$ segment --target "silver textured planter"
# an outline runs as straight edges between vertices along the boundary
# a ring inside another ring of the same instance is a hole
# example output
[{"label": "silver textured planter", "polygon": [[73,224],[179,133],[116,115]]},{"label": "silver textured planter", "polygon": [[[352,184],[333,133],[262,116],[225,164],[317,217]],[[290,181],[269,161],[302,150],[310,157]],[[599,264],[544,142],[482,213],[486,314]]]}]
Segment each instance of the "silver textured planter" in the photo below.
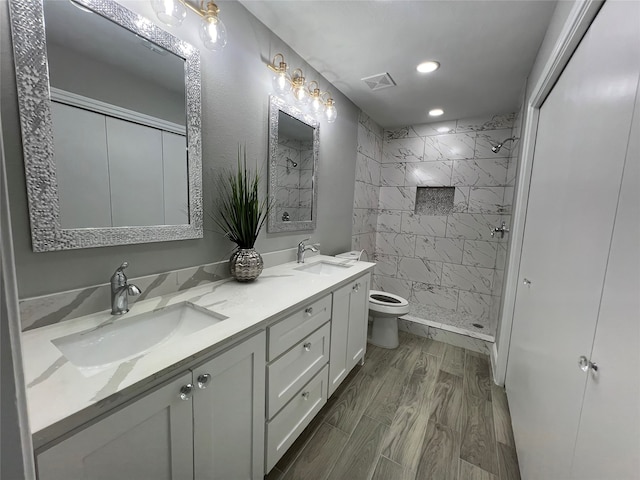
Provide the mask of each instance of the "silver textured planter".
[{"label": "silver textured planter", "polygon": [[246,249],[238,248],[232,255],[229,262],[230,271],[231,275],[238,281],[243,282],[253,281],[262,273],[264,264],[261,255],[253,248]]}]

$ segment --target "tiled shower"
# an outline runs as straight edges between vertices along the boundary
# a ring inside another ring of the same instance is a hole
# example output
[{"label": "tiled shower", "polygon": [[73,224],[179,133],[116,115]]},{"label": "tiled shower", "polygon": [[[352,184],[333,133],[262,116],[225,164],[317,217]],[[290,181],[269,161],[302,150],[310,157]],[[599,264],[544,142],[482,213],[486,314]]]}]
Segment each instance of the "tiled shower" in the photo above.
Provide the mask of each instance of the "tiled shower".
[{"label": "tiled shower", "polygon": [[364,249],[377,263],[373,284],[374,288],[401,295],[410,301],[411,311],[403,320],[406,329],[431,327],[492,342],[495,336],[509,235],[491,234],[491,230],[504,222],[508,229],[510,223],[519,140],[508,142],[495,154],[490,148],[508,138],[519,135],[517,114],[504,114],[403,127],[384,131],[362,113],[359,124],[353,224],[353,249]]}]

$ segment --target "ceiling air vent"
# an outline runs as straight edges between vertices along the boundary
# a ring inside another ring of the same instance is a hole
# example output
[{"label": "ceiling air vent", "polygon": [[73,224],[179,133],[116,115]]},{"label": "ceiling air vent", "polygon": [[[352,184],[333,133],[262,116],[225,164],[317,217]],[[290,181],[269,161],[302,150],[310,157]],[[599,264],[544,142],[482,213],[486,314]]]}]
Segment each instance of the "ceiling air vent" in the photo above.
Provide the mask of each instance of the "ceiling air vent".
[{"label": "ceiling air vent", "polygon": [[396,86],[396,84],[388,73],[382,73],[360,79],[365,82],[370,88],[370,89],[374,91],[390,87]]}]

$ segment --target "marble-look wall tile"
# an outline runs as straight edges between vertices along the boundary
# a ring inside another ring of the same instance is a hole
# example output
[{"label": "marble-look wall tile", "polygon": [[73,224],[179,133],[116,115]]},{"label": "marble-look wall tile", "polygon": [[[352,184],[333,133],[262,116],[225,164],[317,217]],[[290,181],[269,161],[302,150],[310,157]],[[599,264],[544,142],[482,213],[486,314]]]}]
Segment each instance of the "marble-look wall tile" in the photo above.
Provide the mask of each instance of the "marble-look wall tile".
[{"label": "marble-look wall tile", "polygon": [[463,290],[474,292],[489,294],[491,293],[494,269],[476,267],[446,263],[444,263],[442,272],[441,283],[442,286],[454,287]]},{"label": "marble-look wall tile", "polygon": [[455,187],[453,211],[453,213],[465,213],[468,211],[469,201],[470,187]]},{"label": "marble-look wall tile", "polygon": [[408,281],[392,277],[373,274],[373,289],[379,290],[401,296],[407,300],[410,296],[412,283]]},{"label": "marble-look wall tile", "polygon": [[411,233],[419,235],[432,236],[445,236],[447,225],[447,216],[439,216],[419,215],[409,212],[402,212],[401,233]]},{"label": "marble-look wall tile", "polygon": [[509,160],[505,158],[499,158],[495,159],[463,160],[454,160],[451,184],[458,186],[479,186],[483,187],[496,186],[502,186],[506,184],[507,169]]},{"label": "marble-look wall tile", "polygon": [[456,133],[456,121],[455,120],[451,121],[437,122],[432,123],[416,125],[412,127],[413,131],[419,136],[431,136],[438,135],[451,134]]},{"label": "marble-look wall tile", "polygon": [[380,172],[380,186],[405,186],[405,163],[395,163],[393,164],[385,164],[381,165]]},{"label": "marble-look wall tile", "polygon": [[401,227],[401,222],[403,213],[401,211],[389,210],[378,210],[377,227],[377,231],[381,232],[408,233],[412,232],[402,232]]},{"label": "marble-look wall tile", "polygon": [[356,169],[356,181],[359,181],[377,186],[380,186],[380,164],[374,160],[360,153],[357,154]]},{"label": "marble-look wall tile", "polygon": [[461,263],[465,265],[475,266],[489,268],[495,268],[497,249],[499,244],[495,242],[482,241],[466,240],[464,244],[464,252]]},{"label": "marble-look wall tile", "polygon": [[400,127],[393,129],[384,131],[384,140],[387,141],[412,137],[416,137],[418,136],[411,126],[403,126],[405,127]]},{"label": "marble-look wall tile", "polygon": [[493,152],[491,148],[501,142],[511,137],[511,129],[504,129],[500,130],[491,130],[477,133],[475,148],[475,158],[488,158],[509,157],[511,154],[511,150],[513,147],[513,141],[506,142],[497,153]]},{"label": "marble-look wall tile", "polygon": [[469,197],[468,213],[478,213],[495,214],[506,213],[503,206],[504,192],[505,187],[471,187]]},{"label": "marble-look wall tile", "polygon": [[509,160],[509,164],[508,165],[506,178],[505,185],[510,186],[515,186],[517,171],[517,166],[518,164],[517,159],[512,156]]},{"label": "marble-look wall tile", "polygon": [[506,259],[508,250],[508,243],[496,243],[497,247],[496,262],[496,269],[505,270]]},{"label": "marble-look wall tile", "polygon": [[419,137],[410,138],[395,139],[384,142],[383,151],[382,163],[413,162],[419,162],[423,160],[424,152],[424,146],[425,142],[423,138]]},{"label": "marble-look wall tile", "polygon": [[415,254],[417,258],[423,258],[430,261],[454,263],[461,263],[463,254],[464,239],[435,237],[417,236]]},{"label": "marble-look wall tile", "polygon": [[375,135],[381,139],[383,138],[383,129],[374,121],[367,115],[364,112],[360,111],[358,121],[366,130],[372,131]]},{"label": "marble-look wall tile", "polygon": [[373,209],[354,209],[352,220],[352,234],[355,235],[366,233],[375,232],[377,225],[377,210]]},{"label": "marble-look wall tile", "polygon": [[413,211],[415,203],[416,189],[415,187],[380,187],[379,196],[379,209],[394,210]]},{"label": "marble-look wall tile", "polygon": [[466,314],[476,316],[488,322],[491,312],[492,296],[490,295],[460,290],[459,294],[457,311]]},{"label": "marble-look wall tile", "polygon": [[431,162],[411,163],[406,164],[405,186],[450,186],[452,173],[452,161],[435,161]]},{"label": "marble-look wall tile", "polygon": [[461,238],[473,240],[499,241],[499,236],[491,238],[490,233],[493,228],[500,225],[501,219],[501,215],[466,214],[464,213],[455,213],[447,217],[447,221],[446,236],[452,238]]},{"label": "marble-look wall tile", "polygon": [[410,302],[437,307],[452,311],[455,311],[457,307],[459,290],[458,289],[445,287],[418,282],[414,282]]},{"label": "marble-look wall tile", "polygon": [[381,145],[381,139],[375,135],[372,131],[368,130],[360,123],[358,126],[358,133],[357,142],[358,144],[357,151],[362,154],[372,159],[376,160],[379,156],[379,145]]},{"label": "marble-look wall tile", "polygon": [[430,335],[429,330],[435,328],[428,325],[409,320],[403,318],[399,318],[398,325],[399,330],[415,335],[426,338],[431,338]]},{"label": "marble-look wall tile", "polygon": [[377,234],[374,232],[364,234],[352,236],[352,250],[365,250],[367,253],[367,258],[373,258],[374,253],[376,249],[376,238]]},{"label": "marble-look wall tile", "polygon": [[438,262],[435,262],[420,258],[413,258],[399,257],[397,277],[401,279],[438,285],[440,281],[442,269],[442,263]]},{"label": "marble-look wall tile", "polygon": [[357,181],[355,182],[354,199],[354,208],[378,208],[379,196],[379,189],[381,188],[367,183]]},{"label": "marble-look wall tile", "polygon": [[438,341],[486,355],[491,355],[491,343],[485,340],[470,337],[463,334],[446,331],[446,330],[437,328],[429,327],[429,338]]},{"label": "marble-look wall tile", "polygon": [[406,257],[413,257],[415,252],[416,236],[411,234],[403,234],[382,232],[378,232],[376,238],[376,253],[401,256]]},{"label": "marble-look wall tile", "polygon": [[494,275],[492,289],[492,295],[496,296],[500,296],[502,292],[504,279],[504,270],[499,270],[497,268],[494,272]]},{"label": "marble-look wall tile", "polygon": [[425,137],[424,152],[424,161],[440,161],[445,160],[468,159],[474,158],[475,138],[475,134],[470,134],[465,133],[461,134],[455,134],[436,136]]},{"label": "marble-look wall tile", "polygon": [[503,206],[503,213],[507,213],[511,214],[512,213],[512,209],[514,193],[514,187],[505,187],[504,189]]},{"label": "marble-look wall tile", "polygon": [[380,275],[395,277],[398,271],[398,261],[399,257],[392,255],[387,255],[376,253],[373,258],[376,263],[375,274]]},{"label": "marble-look wall tile", "polygon": [[458,133],[463,132],[480,131],[489,130],[504,129],[506,128],[511,129],[513,126],[516,113],[507,113],[509,114],[492,115],[462,119],[458,119],[456,130]]}]

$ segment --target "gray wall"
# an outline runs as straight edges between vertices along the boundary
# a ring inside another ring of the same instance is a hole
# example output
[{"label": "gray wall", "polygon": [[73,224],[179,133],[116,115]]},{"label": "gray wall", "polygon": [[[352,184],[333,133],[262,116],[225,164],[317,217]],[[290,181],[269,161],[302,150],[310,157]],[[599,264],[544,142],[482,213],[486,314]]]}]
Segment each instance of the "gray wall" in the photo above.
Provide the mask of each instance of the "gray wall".
[{"label": "gray wall", "polygon": [[[283,53],[291,67],[302,67],[308,79],[317,79],[323,89],[330,88],[337,103],[338,119],[333,125],[322,122],[320,129],[319,188],[317,229],[313,232],[270,234],[263,231],[256,245],[260,252],[270,252],[293,247],[298,241],[310,236],[313,242],[321,242],[323,253],[333,254],[350,249],[358,115],[358,108],[306,64],[284,43],[235,1],[223,1],[218,3],[228,34],[228,44],[223,52],[210,52],[202,47],[202,123],[205,209],[210,209],[215,195],[211,188],[212,178],[222,170],[235,166],[238,144],[246,144],[249,158],[257,158],[264,171],[263,191],[266,196],[266,179],[268,136],[268,97],[271,92],[271,75],[265,64],[278,52]],[[233,245],[218,233],[213,232],[213,224],[205,214],[205,234],[204,239],[34,254],[31,247],[14,70],[12,56],[7,1],[3,0],[0,6],[0,80],[2,100],[1,109],[19,290],[19,296],[23,298],[107,282],[114,269],[125,259],[130,263],[129,274],[134,277],[222,260],[230,255]],[[198,18],[190,13],[181,28],[162,27],[197,47],[202,45],[198,36]],[[148,2],[130,0],[121,2],[131,9],[155,21],[155,16]]]}]

